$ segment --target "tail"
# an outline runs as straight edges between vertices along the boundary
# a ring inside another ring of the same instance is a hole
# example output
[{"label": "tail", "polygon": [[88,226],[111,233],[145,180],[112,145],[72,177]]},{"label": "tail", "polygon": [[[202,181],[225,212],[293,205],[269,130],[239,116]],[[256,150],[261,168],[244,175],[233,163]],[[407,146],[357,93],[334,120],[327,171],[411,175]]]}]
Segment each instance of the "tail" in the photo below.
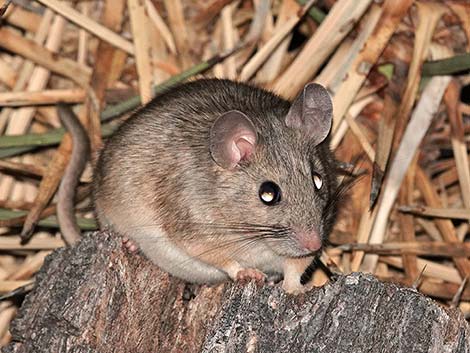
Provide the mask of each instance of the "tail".
[{"label": "tail", "polygon": [[79,228],[76,221],[74,203],[76,191],[80,177],[86,165],[90,152],[90,145],[88,136],[84,128],[70,107],[63,103],[58,103],[58,114],[61,121],[66,130],[71,134],[73,143],[71,158],[67,166],[60,185],[58,193],[57,215],[61,232],[65,242],[69,245],[76,243],[81,237]]}]

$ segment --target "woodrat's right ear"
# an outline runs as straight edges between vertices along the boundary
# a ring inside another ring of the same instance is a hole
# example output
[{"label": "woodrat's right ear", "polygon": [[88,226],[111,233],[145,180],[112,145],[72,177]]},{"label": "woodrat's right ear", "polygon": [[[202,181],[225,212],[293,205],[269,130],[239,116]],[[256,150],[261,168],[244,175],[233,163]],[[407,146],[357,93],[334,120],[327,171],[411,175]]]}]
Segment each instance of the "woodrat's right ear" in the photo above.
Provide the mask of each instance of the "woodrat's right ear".
[{"label": "woodrat's right ear", "polygon": [[322,142],[327,136],[331,128],[333,109],[331,98],[327,90],[321,85],[314,83],[309,83],[304,88],[297,98],[293,102],[285,120],[286,125],[291,128],[299,130],[316,145]]},{"label": "woodrat's right ear", "polygon": [[255,150],[257,142],[257,136],[255,127],[249,118],[243,113],[237,110],[233,110],[223,114],[217,118],[212,127],[210,133],[210,153],[215,162],[224,169],[234,169],[241,161],[249,159]]}]

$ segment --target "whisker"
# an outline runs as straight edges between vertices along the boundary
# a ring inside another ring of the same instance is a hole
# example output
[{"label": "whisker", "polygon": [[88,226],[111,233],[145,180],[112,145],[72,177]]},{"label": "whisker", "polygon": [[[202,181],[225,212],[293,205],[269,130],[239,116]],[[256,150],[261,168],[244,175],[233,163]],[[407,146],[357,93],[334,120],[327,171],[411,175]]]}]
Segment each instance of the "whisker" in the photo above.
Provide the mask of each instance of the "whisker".
[{"label": "whisker", "polygon": [[190,256],[189,258],[179,263],[174,265],[175,267],[179,266],[183,266],[189,263],[195,259],[198,259],[204,256],[210,255],[211,253],[220,251],[223,247],[235,245],[239,245],[236,248],[232,249],[232,256],[235,257],[239,254],[258,242],[262,239],[266,239],[265,237],[261,237],[257,235],[258,236],[245,237],[237,239],[232,239],[222,244],[217,244],[216,246],[206,249],[206,250],[195,255]]},{"label": "whisker", "polygon": [[[281,229],[284,227],[276,226],[270,226],[253,224],[243,223],[231,223],[219,224],[211,222],[206,223],[200,222],[186,221],[188,222],[178,222],[179,225],[187,224],[193,226],[205,227],[210,228],[236,230],[234,229],[249,230],[259,230],[276,231]],[[131,228],[139,229],[137,228],[155,227],[157,223],[153,223],[146,225],[141,225],[134,227],[129,227]]]}]

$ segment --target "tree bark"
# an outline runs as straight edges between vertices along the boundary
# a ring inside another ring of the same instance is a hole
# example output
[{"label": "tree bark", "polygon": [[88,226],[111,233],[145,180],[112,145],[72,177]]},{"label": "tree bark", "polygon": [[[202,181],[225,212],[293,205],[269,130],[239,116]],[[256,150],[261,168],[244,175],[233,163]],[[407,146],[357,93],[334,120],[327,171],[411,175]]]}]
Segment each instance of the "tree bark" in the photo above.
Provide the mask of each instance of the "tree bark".
[{"label": "tree bark", "polygon": [[59,249],[49,256],[37,277],[37,287],[26,298],[11,328],[13,341],[3,352],[271,352],[470,352],[470,330],[461,313],[444,307],[414,290],[389,283],[382,283],[372,276],[358,273],[340,277],[335,282],[300,295],[286,295],[278,285],[258,287],[253,283],[246,285],[227,283],[216,286],[201,286],[189,285],[164,273],[142,256],[128,253],[122,249],[120,237],[105,232],[88,235],[75,247]]}]

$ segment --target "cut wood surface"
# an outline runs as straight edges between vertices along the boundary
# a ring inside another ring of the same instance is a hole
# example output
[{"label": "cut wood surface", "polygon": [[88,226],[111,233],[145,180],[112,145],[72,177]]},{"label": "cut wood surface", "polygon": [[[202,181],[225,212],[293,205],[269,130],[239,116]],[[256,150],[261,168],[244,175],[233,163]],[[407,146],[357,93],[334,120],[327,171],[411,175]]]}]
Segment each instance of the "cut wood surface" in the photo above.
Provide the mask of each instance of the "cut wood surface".
[{"label": "cut wood surface", "polygon": [[229,352],[470,352],[470,329],[459,311],[445,308],[413,289],[381,282],[371,275],[356,273],[339,277],[333,282],[299,295],[288,295],[278,285],[258,287],[253,281],[247,285],[228,283],[212,286],[188,285],[164,273],[139,254],[130,254],[122,248],[120,238],[109,233],[97,233],[86,236],[77,246],[57,250],[47,258],[44,266],[38,275],[35,289],[27,297],[11,328],[13,342],[2,351],[6,352]]}]

